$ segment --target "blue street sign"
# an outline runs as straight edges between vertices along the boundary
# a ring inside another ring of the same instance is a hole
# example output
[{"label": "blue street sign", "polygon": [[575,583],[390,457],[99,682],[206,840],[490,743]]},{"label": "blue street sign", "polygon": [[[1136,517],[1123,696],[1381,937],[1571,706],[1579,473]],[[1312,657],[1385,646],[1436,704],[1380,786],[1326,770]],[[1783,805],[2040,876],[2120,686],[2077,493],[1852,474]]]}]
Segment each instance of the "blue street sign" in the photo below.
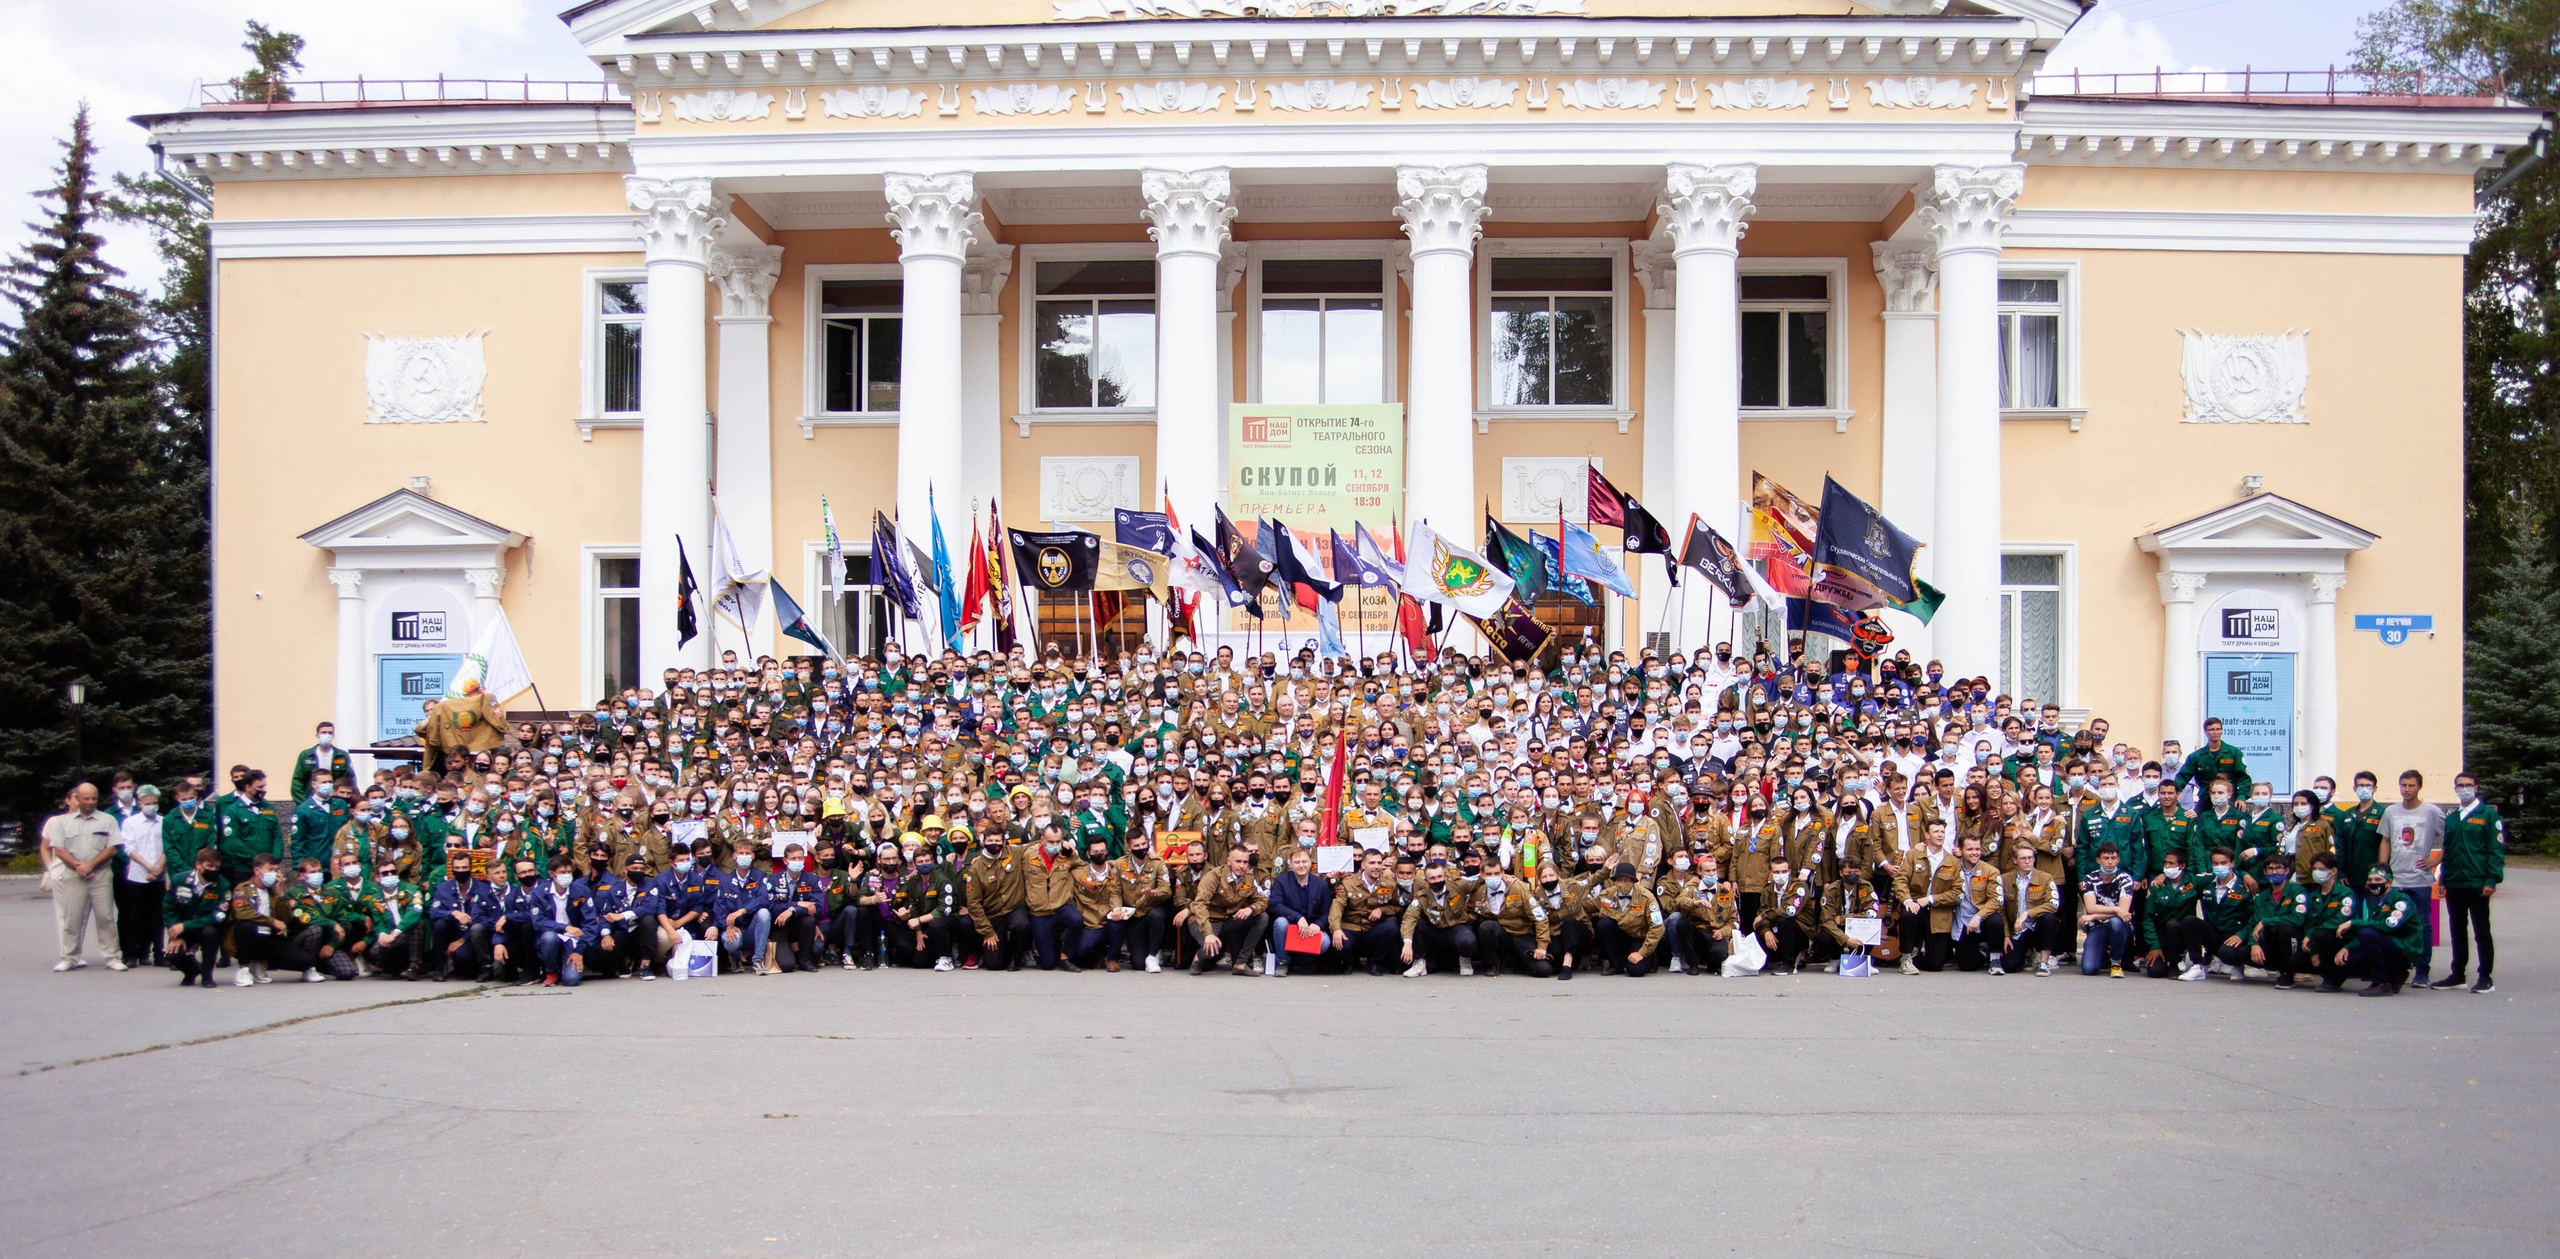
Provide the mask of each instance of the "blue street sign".
[{"label": "blue street sign", "polygon": [[2353,618],[2353,628],[2359,632],[2377,632],[2384,644],[2395,646],[2405,643],[2413,632],[2431,633],[2433,629],[2432,614],[2356,614]]}]

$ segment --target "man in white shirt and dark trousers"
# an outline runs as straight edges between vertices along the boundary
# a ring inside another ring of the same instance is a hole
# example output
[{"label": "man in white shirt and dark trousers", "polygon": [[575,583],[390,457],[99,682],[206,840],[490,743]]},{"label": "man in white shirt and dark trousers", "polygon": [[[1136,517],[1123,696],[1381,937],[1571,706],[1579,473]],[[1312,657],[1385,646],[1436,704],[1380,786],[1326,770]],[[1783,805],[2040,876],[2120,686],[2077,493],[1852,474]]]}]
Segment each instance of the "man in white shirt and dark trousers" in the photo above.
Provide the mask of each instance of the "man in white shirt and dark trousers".
[{"label": "man in white shirt and dark trousers", "polygon": [[2436,925],[2436,907],[2433,899],[2437,865],[2442,861],[2446,816],[2441,806],[2419,799],[2424,777],[2414,768],[2399,775],[2400,800],[2383,810],[2382,833],[2394,889],[2406,893],[2425,919],[2421,935],[2421,946],[2408,987],[2424,988],[2429,982]]},{"label": "man in white shirt and dark trousers", "polygon": [[134,790],[134,806],[120,824],[121,861],[112,864],[121,868],[115,887],[116,920],[122,961],[128,966],[156,965],[162,958],[161,907],[167,884],[158,788],[145,783]]},{"label": "man in white shirt and dark trousers", "polygon": [[110,969],[121,971],[128,968],[111,943],[117,930],[113,883],[119,833],[114,817],[98,809],[98,792],[93,783],[76,784],[63,811],[44,822],[40,838],[41,857],[54,904],[60,938],[60,959],[52,969],[59,974],[87,966],[82,954],[83,932],[92,928]]}]

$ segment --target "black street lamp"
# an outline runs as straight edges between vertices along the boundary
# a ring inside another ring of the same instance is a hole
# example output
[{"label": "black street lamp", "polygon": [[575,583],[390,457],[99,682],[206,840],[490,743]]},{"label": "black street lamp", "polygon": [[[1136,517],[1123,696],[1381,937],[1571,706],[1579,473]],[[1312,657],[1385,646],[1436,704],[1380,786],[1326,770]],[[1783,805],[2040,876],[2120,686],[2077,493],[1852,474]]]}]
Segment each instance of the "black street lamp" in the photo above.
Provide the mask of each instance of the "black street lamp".
[{"label": "black street lamp", "polygon": [[75,679],[67,685],[67,698],[73,712],[75,724],[74,739],[74,782],[79,781],[85,774],[84,740],[85,732],[85,709],[88,685],[85,679]]}]

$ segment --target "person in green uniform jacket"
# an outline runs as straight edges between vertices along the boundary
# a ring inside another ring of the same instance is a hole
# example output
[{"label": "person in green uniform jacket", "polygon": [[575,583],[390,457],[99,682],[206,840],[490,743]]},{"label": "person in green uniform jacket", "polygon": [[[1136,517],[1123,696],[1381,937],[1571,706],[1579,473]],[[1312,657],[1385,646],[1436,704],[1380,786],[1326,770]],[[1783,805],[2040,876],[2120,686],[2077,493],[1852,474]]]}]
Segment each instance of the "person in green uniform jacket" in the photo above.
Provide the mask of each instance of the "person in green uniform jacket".
[{"label": "person in green uniform jacket", "polygon": [[2202,979],[2209,927],[2195,911],[2204,883],[2188,874],[2183,850],[2168,851],[2163,869],[2146,893],[2140,916],[2140,936],[2146,974],[2153,978]]},{"label": "person in green uniform jacket", "polygon": [[2381,825],[2385,805],[2374,798],[2379,780],[2371,771],[2361,771],[2353,777],[2354,794],[2349,800],[2332,799],[2324,813],[2331,826],[2333,844],[2339,855],[2339,881],[2348,894],[2363,884],[2365,871],[2380,859],[2382,838]]},{"label": "person in green uniform jacket", "polygon": [[1118,860],[1125,852],[1124,842],[1128,821],[1125,803],[1116,791],[1107,791],[1099,781],[1089,781],[1085,786],[1084,803],[1071,814],[1069,821],[1070,839],[1078,851],[1086,850],[1091,842],[1098,840],[1106,844],[1111,859]]},{"label": "person in green uniform jacket", "polygon": [[295,809],[291,817],[292,829],[288,855],[297,865],[304,857],[326,862],[339,832],[348,821],[349,811],[346,801],[338,795],[336,782],[331,779],[312,779],[309,785],[309,794]]},{"label": "person in green uniform jacket", "polygon": [[2329,993],[2341,990],[2330,978],[2329,959],[2344,946],[2340,931],[2350,922],[2356,894],[2354,888],[2340,877],[2340,859],[2335,852],[2319,854],[2312,863],[2305,890],[2310,895],[2302,927],[2302,947],[2296,965],[2321,973],[2319,992]]},{"label": "person in green uniform jacket", "polygon": [[2247,799],[2252,780],[2245,765],[2244,755],[2237,747],[2224,743],[2222,739],[2223,724],[2219,718],[2210,718],[2205,723],[2206,744],[2186,757],[2177,774],[2176,782],[2182,788],[2191,783],[2197,784],[2200,790],[2218,778],[2229,778],[2236,799]]},{"label": "person in green uniform jacket", "polygon": [[2236,854],[2247,819],[2246,812],[2237,805],[2234,784],[2220,780],[2210,780],[2203,804],[2193,816],[2188,848],[2191,857],[2190,870],[2202,868],[2209,861],[2210,853],[2217,848],[2227,849]]},{"label": "person in green uniform jacket", "polygon": [[2200,892],[2201,906],[2208,924],[2209,943],[2214,954],[2235,981],[2242,975],[2241,966],[2224,955],[2244,955],[2253,918],[2253,890],[2240,876],[2231,850],[2218,845],[2208,853],[2211,877]]},{"label": "person in green uniform jacket", "polygon": [[2238,869],[2245,880],[2255,887],[2264,884],[2264,872],[2269,856],[2280,849],[2286,819],[2285,813],[2277,807],[2271,784],[2261,782],[2252,784],[2234,852]]},{"label": "person in green uniform jacket", "polygon": [[256,856],[263,854],[284,860],[283,838],[275,805],[264,798],[266,779],[265,773],[243,767],[234,779],[235,791],[215,803],[215,823],[226,882],[236,885],[250,876]]},{"label": "person in green uniform jacket", "polygon": [[2191,871],[2202,867],[2202,854],[2196,850],[2195,817],[2180,806],[2174,785],[2164,780],[2156,789],[2151,807],[2145,810],[2142,820],[2147,867],[2141,871],[2146,881],[2158,879],[2164,872],[2170,857],[2175,856],[2184,868]]},{"label": "person in green uniform jacket", "polygon": [[213,972],[223,950],[230,886],[223,877],[220,851],[206,844],[193,852],[190,873],[170,878],[163,905],[163,920],[168,934],[164,954],[182,976],[182,986],[193,984],[214,988]]},{"label": "person in green uniform jacket", "polygon": [[219,844],[215,810],[203,797],[202,781],[191,777],[182,781],[172,790],[176,800],[162,818],[162,839],[164,863],[173,876],[192,860],[198,849]]},{"label": "person in green uniform jacket", "polygon": [[290,798],[298,801],[308,798],[310,784],[317,778],[324,777],[333,782],[350,784],[353,776],[351,763],[346,754],[335,746],[334,722],[322,721],[315,727],[315,745],[298,753],[289,780]]},{"label": "person in green uniform jacket", "polygon": [[2395,996],[2425,949],[2425,916],[2407,892],[2393,887],[2388,865],[2378,865],[2368,871],[2363,893],[2357,897],[2347,927],[2346,945],[2328,958],[2333,969],[2323,977],[2342,978],[2350,973],[2361,973],[2369,982],[2361,996]]},{"label": "person in green uniform jacket", "polygon": [[323,967],[340,979],[354,979],[358,972],[356,964],[367,948],[383,909],[373,887],[367,881],[367,866],[351,857],[339,863],[334,877],[324,884],[317,899],[318,915],[328,923],[334,947]]},{"label": "person in green uniform jacket", "polygon": [[2293,878],[2292,857],[2279,851],[2269,856],[2263,869],[2264,880],[2252,904],[2249,946],[2244,960],[2273,974],[2276,988],[2292,989],[2296,970],[2302,969],[2309,955],[2298,948],[2311,912],[2312,889]]},{"label": "person in green uniform jacket", "polygon": [[2476,777],[2465,771],[2454,778],[2458,806],[2444,821],[2443,857],[2439,867],[2439,883],[2443,889],[2452,948],[2452,964],[2445,976],[2429,986],[2438,989],[2460,988],[2464,983],[2474,937],[2479,951],[2479,978],[2471,991],[2484,994],[2493,991],[2494,946],[2490,922],[2490,902],[2504,875],[2503,819],[2496,808],[2482,799]]}]

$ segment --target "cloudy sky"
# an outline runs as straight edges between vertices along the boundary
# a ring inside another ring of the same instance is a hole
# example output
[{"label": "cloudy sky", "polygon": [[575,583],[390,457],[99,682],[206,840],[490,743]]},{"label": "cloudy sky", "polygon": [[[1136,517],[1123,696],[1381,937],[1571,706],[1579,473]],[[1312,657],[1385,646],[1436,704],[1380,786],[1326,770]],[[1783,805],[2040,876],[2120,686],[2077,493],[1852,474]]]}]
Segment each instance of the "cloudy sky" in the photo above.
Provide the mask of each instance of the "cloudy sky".
[{"label": "cloudy sky", "polygon": [[[240,46],[242,25],[253,18],[307,38],[304,78],[482,77],[591,78],[595,75],[555,15],[569,0],[112,0],[83,4],[0,0],[0,46],[15,48],[18,105],[0,118],[0,249],[16,250],[34,206],[22,194],[45,185],[72,115],[82,100],[92,106],[107,167],[142,172],[152,161],[131,115],[185,106],[203,80],[223,81],[249,64]],[[2317,69],[2346,59],[2357,16],[2386,6],[2387,0],[2103,0],[2054,57],[2049,69],[2097,71],[2258,68]],[[121,231],[110,238],[110,258],[145,282],[158,272],[146,239]]]}]

